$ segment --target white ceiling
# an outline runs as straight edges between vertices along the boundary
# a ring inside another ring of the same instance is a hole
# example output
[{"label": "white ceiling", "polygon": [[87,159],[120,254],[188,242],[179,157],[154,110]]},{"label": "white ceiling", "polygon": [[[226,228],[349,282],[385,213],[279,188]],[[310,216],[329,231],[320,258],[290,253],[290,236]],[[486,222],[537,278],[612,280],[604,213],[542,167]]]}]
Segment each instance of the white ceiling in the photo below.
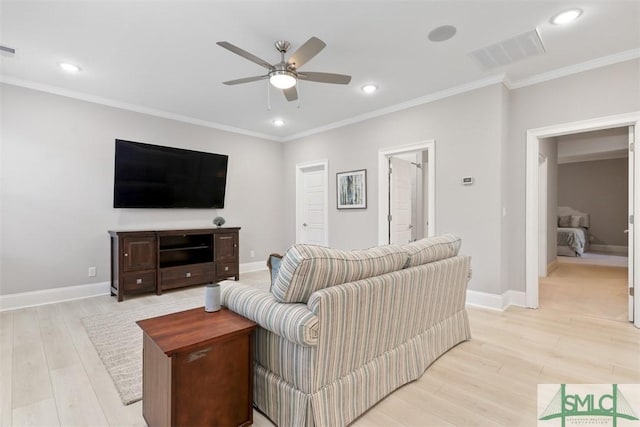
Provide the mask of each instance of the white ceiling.
[{"label": "white ceiling", "polygon": [[[521,85],[533,77],[589,61],[603,63],[640,56],[640,1],[419,1],[407,2],[323,1],[191,2],[1,1],[0,44],[17,49],[17,55],[1,54],[1,77],[4,82],[66,94],[165,115],[279,139],[287,139],[361,116],[372,115],[448,89],[477,85],[506,73],[507,80]],[[235,86],[223,86],[222,81],[262,74],[266,70],[216,45],[216,41],[228,41],[274,64],[280,58],[272,44],[281,38],[291,41],[293,51],[312,36],[320,37],[328,46],[301,69],[308,71],[336,72],[354,76],[349,86],[299,82],[300,104],[286,101],[279,91],[271,90],[271,112],[267,108],[267,81]],[[483,71],[469,52],[537,28],[547,52],[495,70]],[[552,15],[570,7],[580,7],[585,11],[579,20],[566,26],[554,26],[548,22]],[[427,40],[428,31],[445,24],[457,27],[456,37],[436,44]],[[80,65],[83,71],[73,76],[62,71],[56,65],[63,60]],[[374,96],[361,93],[360,87],[371,81],[381,88]],[[271,124],[277,116],[287,123],[280,129]]]}]

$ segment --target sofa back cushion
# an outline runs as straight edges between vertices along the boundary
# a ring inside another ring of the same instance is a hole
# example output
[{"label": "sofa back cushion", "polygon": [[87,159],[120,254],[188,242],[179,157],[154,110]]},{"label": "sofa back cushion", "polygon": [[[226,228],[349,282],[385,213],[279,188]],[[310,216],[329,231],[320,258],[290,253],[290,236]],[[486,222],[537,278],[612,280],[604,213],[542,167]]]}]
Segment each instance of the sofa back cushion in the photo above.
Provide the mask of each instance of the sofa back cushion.
[{"label": "sofa back cushion", "polygon": [[422,239],[402,246],[401,248],[408,253],[409,257],[406,266],[408,268],[452,257],[458,254],[461,244],[461,239],[455,235],[449,234],[443,234],[443,235]]},{"label": "sofa back cushion", "polygon": [[297,244],[290,247],[283,257],[277,277],[272,285],[271,292],[278,301],[288,303],[306,303],[312,293],[320,289],[379,275],[401,269],[406,265],[408,255],[402,248],[392,245],[377,247],[365,250],[340,250],[319,246],[303,244]]}]

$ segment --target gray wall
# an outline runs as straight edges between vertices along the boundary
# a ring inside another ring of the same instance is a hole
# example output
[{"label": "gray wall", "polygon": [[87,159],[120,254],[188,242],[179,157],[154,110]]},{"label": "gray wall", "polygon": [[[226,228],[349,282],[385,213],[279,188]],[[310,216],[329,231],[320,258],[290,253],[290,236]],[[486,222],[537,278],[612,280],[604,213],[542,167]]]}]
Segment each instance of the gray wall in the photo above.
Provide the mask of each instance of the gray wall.
[{"label": "gray wall", "polygon": [[640,60],[636,59],[564,77],[511,91],[509,137],[506,154],[509,160],[506,176],[508,180],[508,212],[509,230],[508,243],[509,251],[507,261],[509,269],[507,280],[511,289],[524,292],[525,284],[525,190],[526,130],[535,128],[631,112],[640,110]]},{"label": "gray wall", "polygon": [[557,259],[557,217],[558,195],[558,159],[557,138],[545,138],[540,140],[539,152],[547,157],[547,250],[547,265]]},{"label": "gray wall", "polygon": [[594,239],[590,242],[595,244],[627,246],[627,236],[623,231],[627,229],[628,201],[628,158],[581,162],[562,164],[558,166],[558,205],[571,207],[590,214],[590,235]]},{"label": "gray wall", "polygon": [[[284,248],[282,212],[283,194],[280,188],[283,181],[283,145],[279,143],[155,117],[3,84],[1,88],[2,119],[1,258],[0,294],[6,294],[109,281],[109,229],[143,229],[212,226],[212,219],[218,215],[225,216],[228,226],[240,226],[240,262],[264,261],[268,254]],[[116,138],[230,155],[225,210],[146,209],[112,209],[114,157],[114,142]],[[87,278],[88,266],[97,266],[98,277]],[[249,256],[250,249],[255,251],[255,259]]]},{"label": "gray wall", "polygon": [[[285,146],[286,241],[290,243],[295,240],[294,167],[296,163],[329,158],[330,184],[330,206],[329,220],[330,244],[339,247],[367,247],[377,244],[377,153],[379,149],[433,138],[436,142],[436,233],[452,232],[463,237],[463,252],[473,256],[474,275],[469,287],[475,290],[492,293],[501,293],[509,289],[523,292],[525,285],[525,189],[526,131],[530,129],[640,110],[640,60],[633,60],[509,91],[501,85],[496,85],[289,142]],[[333,207],[335,198],[335,172],[368,168],[368,196],[369,208],[365,211],[338,211]],[[477,183],[469,188],[459,185],[460,176],[473,175]]]},{"label": "gray wall", "polygon": [[[471,255],[474,272],[469,288],[485,292],[502,293],[501,245],[501,166],[504,105],[507,99],[504,86],[497,84],[473,91],[286,143],[285,148],[285,205],[286,241],[293,244],[295,238],[295,164],[320,159],[329,159],[329,245],[341,248],[362,248],[376,245],[378,241],[378,153],[380,149],[434,139],[436,147],[435,171],[436,175],[435,216],[437,233],[451,232],[463,238],[462,252]],[[364,210],[338,211],[335,206],[335,174],[339,172],[367,168],[368,192],[368,208]],[[463,186],[460,181],[462,176],[474,176],[476,182],[471,186]]]},{"label": "gray wall", "polygon": [[[462,252],[472,255],[474,272],[470,289],[499,294],[508,289],[525,291],[525,133],[529,129],[640,110],[640,60],[633,60],[510,91],[498,84],[297,140],[281,144],[4,85],[2,89],[1,237],[0,288],[1,294],[107,281],[109,256],[106,230],[113,228],[170,228],[208,225],[217,213],[226,217],[229,225],[241,225],[241,262],[262,261],[271,251],[280,251],[295,240],[295,164],[318,159],[329,159],[329,226],[330,244],[337,247],[364,247],[377,245],[377,152],[383,148],[436,139],[436,232],[452,232],[464,238]],[[113,139],[119,138],[228,154],[231,158],[227,205],[225,211],[112,210]],[[368,169],[368,210],[336,211],[335,207],[335,172],[362,168]],[[460,177],[471,175],[477,180],[473,186],[461,186]],[[98,266],[98,278],[87,279],[87,266]],[[247,257],[250,249],[256,250],[256,258]]]}]

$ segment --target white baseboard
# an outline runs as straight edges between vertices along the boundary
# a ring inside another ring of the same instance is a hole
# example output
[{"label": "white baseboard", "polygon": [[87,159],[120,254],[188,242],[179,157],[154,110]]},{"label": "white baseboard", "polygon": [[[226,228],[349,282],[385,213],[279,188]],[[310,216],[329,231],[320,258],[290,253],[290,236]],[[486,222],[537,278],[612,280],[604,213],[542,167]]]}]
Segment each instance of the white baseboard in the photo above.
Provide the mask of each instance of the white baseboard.
[{"label": "white baseboard", "polygon": [[36,306],[91,297],[110,294],[110,281],[90,284],[64,287],[42,290],[4,295],[0,295],[0,311],[4,311]]},{"label": "white baseboard", "polygon": [[[110,294],[110,281],[91,284],[65,287],[5,295],[0,295],[0,312],[4,311],[36,306]],[[467,290],[466,305],[502,311],[512,305],[525,307],[525,292],[509,290],[500,295],[471,290]],[[240,263],[240,273],[243,273],[266,270],[265,262]]]},{"label": "white baseboard", "polygon": [[[97,283],[57,288],[3,295],[0,295],[0,312],[4,311],[43,305],[85,298],[106,295],[110,295],[110,282]],[[244,273],[265,270],[267,269],[265,262],[240,263],[240,273]]]},{"label": "white baseboard", "polygon": [[258,271],[267,270],[266,262],[264,261],[260,261],[256,262],[246,263],[240,264],[240,273],[245,273]]},{"label": "white baseboard", "polygon": [[559,264],[559,263],[556,259],[547,265],[547,275],[554,271],[554,270],[558,268]]},{"label": "white baseboard", "polygon": [[614,245],[590,244],[589,245],[589,250],[614,254],[623,255],[628,255],[628,246]]},{"label": "white baseboard", "polygon": [[525,307],[525,293],[520,291],[509,290],[501,294],[494,294],[471,290],[467,290],[466,305],[494,310],[503,311],[511,305]]}]

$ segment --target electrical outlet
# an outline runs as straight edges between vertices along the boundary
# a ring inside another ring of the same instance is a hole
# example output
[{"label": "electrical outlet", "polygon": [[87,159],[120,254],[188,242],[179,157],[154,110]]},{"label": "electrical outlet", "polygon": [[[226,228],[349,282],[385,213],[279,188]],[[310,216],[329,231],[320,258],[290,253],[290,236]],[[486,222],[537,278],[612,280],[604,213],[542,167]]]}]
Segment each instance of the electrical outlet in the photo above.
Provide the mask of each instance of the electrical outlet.
[{"label": "electrical outlet", "polygon": [[96,267],[89,267],[88,270],[88,277],[96,277],[97,273]]},{"label": "electrical outlet", "polygon": [[255,257],[255,252],[256,251],[252,250],[250,252],[250,257],[253,258]]}]

